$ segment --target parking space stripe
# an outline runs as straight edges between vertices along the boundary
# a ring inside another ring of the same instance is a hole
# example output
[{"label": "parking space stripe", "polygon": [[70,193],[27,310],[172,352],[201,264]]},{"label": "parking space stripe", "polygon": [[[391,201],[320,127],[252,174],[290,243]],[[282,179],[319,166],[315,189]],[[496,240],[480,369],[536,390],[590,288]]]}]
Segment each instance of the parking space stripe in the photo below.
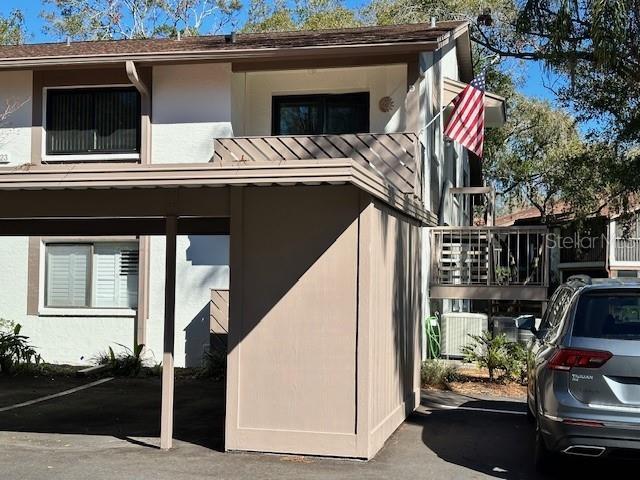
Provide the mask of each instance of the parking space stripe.
[{"label": "parking space stripe", "polygon": [[39,403],[64,396],[96,386],[107,382],[113,380],[113,377],[109,377],[107,378],[101,379],[93,382],[57,393],[42,397],[32,400],[12,405],[5,407],[0,407],[0,412],[3,412]]},{"label": "parking space stripe", "polygon": [[510,414],[515,415],[526,415],[526,411],[505,410],[501,409],[497,409],[474,407],[457,406],[449,405],[444,405],[432,403],[428,402],[430,403],[425,403],[425,406],[436,409],[451,410],[478,411],[488,413]]}]

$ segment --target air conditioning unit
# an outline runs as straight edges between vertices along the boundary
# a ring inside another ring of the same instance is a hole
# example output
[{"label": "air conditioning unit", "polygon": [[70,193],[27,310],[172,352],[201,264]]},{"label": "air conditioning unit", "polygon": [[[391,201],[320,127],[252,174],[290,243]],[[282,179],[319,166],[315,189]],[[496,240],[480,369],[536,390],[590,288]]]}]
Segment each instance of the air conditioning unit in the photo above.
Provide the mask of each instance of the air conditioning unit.
[{"label": "air conditioning unit", "polygon": [[488,330],[488,317],[486,314],[474,313],[466,313],[452,312],[442,314],[441,319],[441,355],[448,357],[463,357],[462,347],[470,343],[471,339],[468,335],[479,335]]},{"label": "air conditioning unit", "polygon": [[[497,316],[492,317],[493,327],[493,335],[496,336],[502,334],[506,335],[507,340],[512,341],[517,341],[525,345],[528,345],[534,337],[533,333],[527,330],[523,330],[516,328],[515,321],[515,317]],[[538,325],[538,319],[536,319],[536,325]]]}]

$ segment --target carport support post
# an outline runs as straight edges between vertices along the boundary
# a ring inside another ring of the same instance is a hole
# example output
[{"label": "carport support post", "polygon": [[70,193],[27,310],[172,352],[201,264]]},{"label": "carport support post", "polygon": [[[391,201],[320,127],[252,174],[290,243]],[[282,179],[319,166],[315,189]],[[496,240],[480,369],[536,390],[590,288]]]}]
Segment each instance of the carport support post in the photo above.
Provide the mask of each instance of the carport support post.
[{"label": "carport support post", "polygon": [[161,418],[161,434],[160,445],[162,450],[167,450],[172,447],[173,425],[174,379],[174,348],[175,326],[175,300],[176,278],[176,250],[177,216],[166,217],[166,261],[165,284],[165,308],[164,331],[164,345],[162,371],[162,395]]}]

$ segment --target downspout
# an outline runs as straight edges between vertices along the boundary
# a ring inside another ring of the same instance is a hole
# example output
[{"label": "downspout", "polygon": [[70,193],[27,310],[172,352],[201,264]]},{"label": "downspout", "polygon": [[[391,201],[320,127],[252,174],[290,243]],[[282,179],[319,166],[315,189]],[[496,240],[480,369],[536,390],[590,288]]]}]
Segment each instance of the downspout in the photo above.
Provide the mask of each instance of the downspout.
[{"label": "downspout", "polygon": [[132,61],[126,61],[126,72],[130,81],[138,91],[141,97],[141,130],[140,163],[145,164],[151,163],[150,145],[151,133],[151,124],[150,120],[151,106],[150,90],[141,79],[138,73],[135,63]]},{"label": "downspout", "polygon": [[[138,297],[135,331],[135,343],[145,345],[147,344],[147,326],[149,315],[149,286],[150,264],[150,236],[139,236],[139,258]],[[126,61],[125,67],[128,78],[141,95],[141,121],[140,164],[151,164],[151,103],[150,90],[141,79],[133,61]]]}]

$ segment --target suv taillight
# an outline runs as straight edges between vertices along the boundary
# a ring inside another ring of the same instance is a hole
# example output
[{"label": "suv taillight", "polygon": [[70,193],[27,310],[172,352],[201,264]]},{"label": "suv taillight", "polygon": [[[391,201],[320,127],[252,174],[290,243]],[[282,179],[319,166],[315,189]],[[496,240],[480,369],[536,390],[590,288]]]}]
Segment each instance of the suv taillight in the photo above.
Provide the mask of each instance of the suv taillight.
[{"label": "suv taillight", "polygon": [[569,371],[572,367],[583,368],[598,368],[605,364],[613,355],[609,352],[605,351],[586,350],[578,349],[565,348],[556,350],[546,367],[553,370]]}]

